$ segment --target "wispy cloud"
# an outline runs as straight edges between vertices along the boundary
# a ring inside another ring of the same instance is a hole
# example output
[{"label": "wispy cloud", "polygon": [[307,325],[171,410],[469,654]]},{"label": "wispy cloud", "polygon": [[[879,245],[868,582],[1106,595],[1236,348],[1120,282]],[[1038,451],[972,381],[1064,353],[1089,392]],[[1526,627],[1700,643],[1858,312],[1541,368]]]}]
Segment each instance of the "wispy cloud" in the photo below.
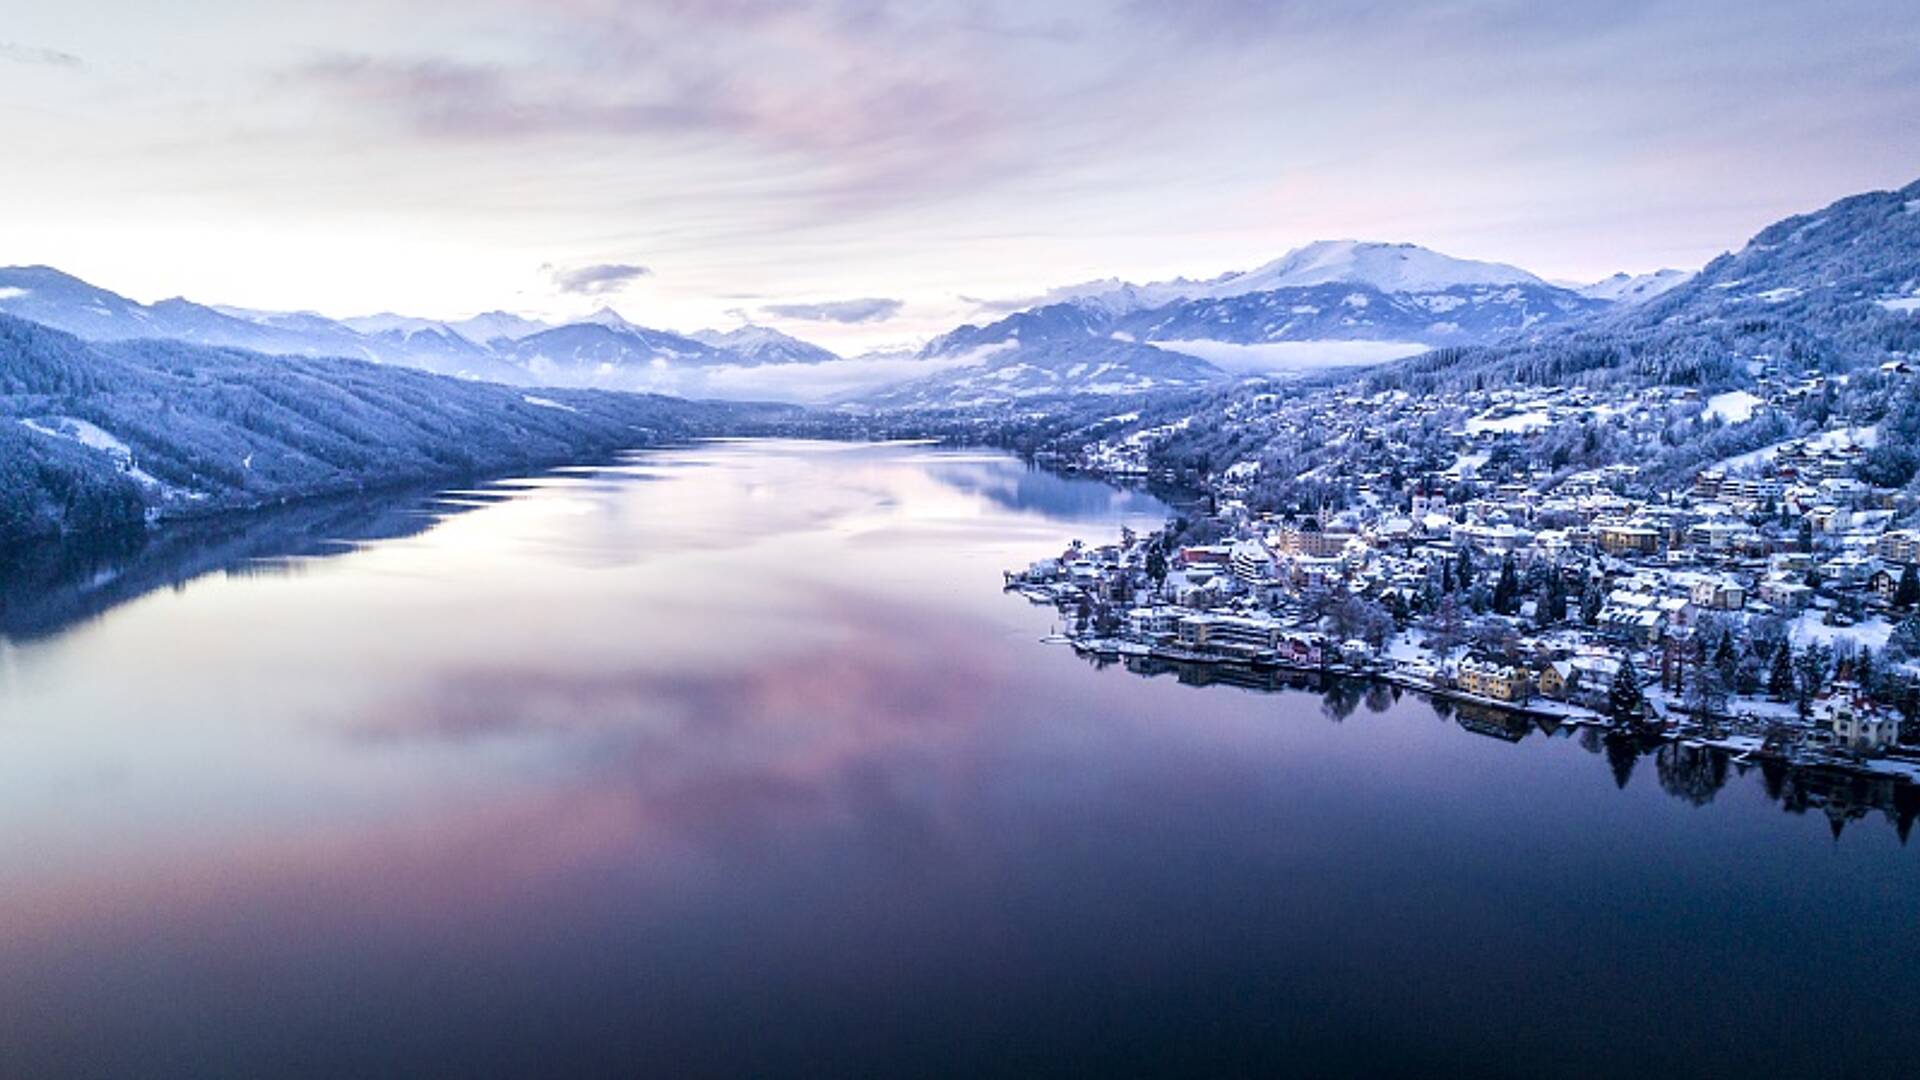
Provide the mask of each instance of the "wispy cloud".
[{"label": "wispy cloud", "polygon": [[896,315],[904,304],[903,300],[888,298],[859,298],[833,301],[765,305],[760,309],[763,314],[782,318],[852,324],[884,321]]},{"label": "wispy cloud", "polygon": [[0,61],[4,61],[25,64],[69,68],[79,68],[84,66],[82,59],[74,54],[58,50],[6,41],[0,41]]},{"label": "wispy cloud", "polygon": [[974,308],[978,314],[997,316],[1009,314],[1040,305],[1046,302],[1046,296],[1042,294],[1021,297],[1003,298],[984,298],[961,294],[958,299]]},{"label": "wispy cloud", "polygon": [[962,191],[996,178],[1032,172],[1040,163],[1016,134],[1036,122],[1031,100],[1008,72],[1013,51],[1064,47],[1078,32],[1061,19],[1022,20],[1005,17],[994,3],[951,8],[877,0],[721,0],[717,2],[570,0],[523,5],[531,26],[526,48],[481,58],[440,51],[331,53],[281,71],[279,86],[305,86],[359,114],[432,139],[477,142],[552,139],[677,139],[688,156],[713,149],[780,162],[779,177],[792,192],[841,206],[898,200],[931,191]]},{"label": "wispy cloud", "polygon": [[549,268],[553,281],[560,291],[564,293],[593,296],[605,295],[619,292],[635,281],[652,273],[651,269],[640,265],[611,263],[568,268]]}]

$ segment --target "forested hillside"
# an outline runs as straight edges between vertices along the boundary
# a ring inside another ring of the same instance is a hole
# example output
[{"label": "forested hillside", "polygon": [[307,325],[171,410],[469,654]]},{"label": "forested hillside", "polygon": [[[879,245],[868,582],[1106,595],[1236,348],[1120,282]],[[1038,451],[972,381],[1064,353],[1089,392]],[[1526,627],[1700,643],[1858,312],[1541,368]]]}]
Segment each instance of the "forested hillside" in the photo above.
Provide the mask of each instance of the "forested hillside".
[{"label": "forested hillside", "polygon": [[524,468],[683,438],[741,429],[788,414],[786,407],[693,403],[660,396],[508,387],[341,359],[283,357],[157,341],[88,343],[62,332],[0,315],[0,549],[65,534],[131,528],[157,518],[277,503],[296,498],[462,475]]},{"label": "forested hillside", "polygon": [[1691,280],[1645,304],[1534,339],[1484,347],[1442,349],[1377,373],[1372,385],[1426,393],[1478,389],[1520,383],[1545,386],[1674,385],[1719,389],[1751,386],[1763,363],[1841,373],[1920,351],[1920,181],[1902,189],[1851,196],[1817,212],[1785,219],[1760,232],[1740,251],[1718,257]]}]

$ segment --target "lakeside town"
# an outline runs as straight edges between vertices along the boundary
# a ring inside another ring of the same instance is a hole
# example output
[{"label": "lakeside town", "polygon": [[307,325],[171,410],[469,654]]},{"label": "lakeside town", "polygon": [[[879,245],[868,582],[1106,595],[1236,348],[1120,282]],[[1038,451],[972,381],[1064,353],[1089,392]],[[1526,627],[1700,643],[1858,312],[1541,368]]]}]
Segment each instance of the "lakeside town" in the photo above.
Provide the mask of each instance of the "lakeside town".
[{"label": "lakeside town", "polygon": [[[1578,388],[1505,388],[1427,397],[1395,391],[1324,396],[1249,395],[1228,405],[1223,419],[1257,428],[1315,430],[1371,451],[1340,455],[1274,486],[1274,461],[1250,456],[1204,478],[1195,504],[1160,531],[1071,546],[1006,577],[1007,587],[1062,611],[1062,638],[1089,655],[1129,662],[1354,675],[1494,710],[1644,739],[1719,749],[1741,762],[1765,760],[1920,784],[1920,530],[1896,526],[1915,511],[1899,490],[1875,485],[1863,463],[1878,433],[1837,416],[1831,429],[1699,464],[1679,480],[1628,464],[1572,469],[1550,444],[1558,432],[1603,427],[1608,438],[1643,438],[1687,414],[1715,427],[1798,408],[1832,389],[1820,377],[1760,379],[1760,391],[1705,396],[1681,387],[1610,396]],[[1056,464],[1117,479],[1173,479],[1154,441],[1184,427],[1093,442]],[[1904,380],[1911,373],[1895,362],[1875,377]]]}]

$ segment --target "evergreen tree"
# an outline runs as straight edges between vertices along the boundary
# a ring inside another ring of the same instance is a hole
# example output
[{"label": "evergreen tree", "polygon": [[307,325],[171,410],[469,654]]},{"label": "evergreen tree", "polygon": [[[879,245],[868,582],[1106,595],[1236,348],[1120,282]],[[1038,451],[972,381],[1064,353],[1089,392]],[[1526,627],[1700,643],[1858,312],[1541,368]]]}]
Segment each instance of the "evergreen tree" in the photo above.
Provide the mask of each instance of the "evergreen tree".
[{"label": "evergreen tree", "polygon": [[1564,586],[1557,568],[1547,576],[1543,595],[1537,609],[1538,621],[1542,627],[1555,625],[1565,620],[1567,611],[1567,600]]},{"label": "evergreen tree", "polygon": [[1492,605],[1495,611],[1503,615],[1512,615],[1518,610],[1520,589],[1516,567],[1512,556],[1508,555],[1503,559],[1500,574],[1495,586],[1492,597]]},{"label": "evergreen tree", "polygon": [[1786,701],[1792,698],[1795,684],[1794,679],[1791,649],[1784,641],[1775,649],[1772,664],[1767,683],[1767,692],[1776,701]]},{"label": "evergreen tree", "polygon": [[1638,672],[1630,656],[1624,657],[1610,687],[1608,699],[1609,715],[1617,721],[1630,721],[1638,718],[1645,703],[1644,696],[1640,686]]},{"label": "evergreen tree", "polygon": [[1895,656],[1909,658],[1920,657],[1920,618],[1911,617],[1901,621],[1893,630],[1888,643],[1888,651]]},{"label": "evergreen tree", "polygon": [[1458,553],[1455,579],[1458,590],[1465,591],[1471,587],[1474,575],[1474,566],[1470,546],[1463,546]]},{"label": "evergreen tree", "polygon": [[1913,564],[1908,564],[1904,568],[1895,591],[1893,602],[1896,607],[1902,610],[1911,610],[1916,604],[1920,604],[1920,575]]},{"label": "evergreen tree", "polygon": [[1739,662],[1737,649],[1734,644],[1732,631],[1728,630],[1722,634],[1712,657],[1712,663],[1721,681],[1722,685],[1730,689],[1736,685]]},{"label": "evergreen tree", "polygon": [[1584,624],[1591,625],[1595,623],[1604,604],[1605,593],[1598,579],[1589,579],[1581,599],[1581,619]]},{"label": "evergreen tree", "polygon": [[1157,544],[1149,550],[1145,562],[1145,569],[1148,576],[1156,585],[1164,583],[1169,568],[1165,555]]},{"label": "evergreen tree", "polygon": [[1797,678],[1796,704],[1802,716],[1808,715],[1812,699],[1819,694],[1826,684],[1832,664],[1831,650],[1818,642],[1814,642],[1801,652],[1794,665]]}]

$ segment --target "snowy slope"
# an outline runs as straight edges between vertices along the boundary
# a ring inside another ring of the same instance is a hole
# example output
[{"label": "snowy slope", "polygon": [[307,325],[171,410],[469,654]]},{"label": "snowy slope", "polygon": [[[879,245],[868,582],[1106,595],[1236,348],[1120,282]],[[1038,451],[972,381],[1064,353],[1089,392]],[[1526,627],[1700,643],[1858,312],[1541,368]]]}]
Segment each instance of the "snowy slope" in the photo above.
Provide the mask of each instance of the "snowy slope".
[{"label": "snowy slope", "polygon": [[1655,298],[1686,282],[1693,276],[1690,272],[1672,269],[1661,269],[1654,272],[1632,275],[1621,272],[1600,281],[1575,289],[1579,294],[1587,298],[1629,305],[1639,304]]},{"label": "snowy slope", "polygon": [[817,363],[839,359],[835,354],[826,349],[767,327],[749,324],[730,331],[700,330],[687,335],[691,339],[730,352],[750,363]]},{"label": "snowy slope", "polygon": [[1533,274],[1510,265],[1452,257],[1414,244],[1342,240],[1311,242],[1251,271],[1231,272],[1204,281],[1181,278],[1141,285],[1109,278],[1056,289],[1035,300],[1038,305],[1071,301],[1096,310],[1118,315],[1190,300],[1223,299],[1265,292],[1338,283],[1364,285],[1388,293],[1437,292],[1463,286],[1551,286]]},{"label": "snowy slope", "polygon": [[1510,265],[1451,257],[1417,245],[1340,240],[1316,242],[1297,249],[1251,272],[1227,275],[1205,284],[1190,296],[1216,298],[1331,283],[1366,284],[1388,293],[1441,291],[1458,286],[1545,285],[1537,276]]}]

